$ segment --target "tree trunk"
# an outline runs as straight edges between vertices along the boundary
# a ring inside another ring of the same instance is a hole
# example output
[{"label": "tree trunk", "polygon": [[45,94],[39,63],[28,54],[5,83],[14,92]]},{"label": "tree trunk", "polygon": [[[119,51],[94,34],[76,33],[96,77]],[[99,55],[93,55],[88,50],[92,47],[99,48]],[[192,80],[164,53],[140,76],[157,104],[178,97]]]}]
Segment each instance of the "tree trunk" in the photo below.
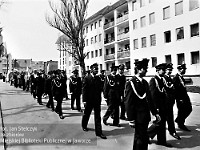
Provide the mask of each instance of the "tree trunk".
[{"label": "tree trunk", "polygon": [[81,72],[81,77],[84,77],[86,73],[85,70],[85,64],[84,59],[80,59],[79,64],[80,62]]}]

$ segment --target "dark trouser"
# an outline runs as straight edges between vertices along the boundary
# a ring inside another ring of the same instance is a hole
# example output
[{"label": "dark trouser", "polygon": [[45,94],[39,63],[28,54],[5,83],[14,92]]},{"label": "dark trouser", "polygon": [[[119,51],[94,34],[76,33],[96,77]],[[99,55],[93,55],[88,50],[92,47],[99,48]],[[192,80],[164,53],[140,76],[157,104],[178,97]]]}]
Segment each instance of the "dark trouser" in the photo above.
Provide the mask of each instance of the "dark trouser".
[{"label": "dark trouser", "polygon": [[160,117],[162,118],[160,122],[159,121],[159,125],[157,131],[157,139],[158,143],[164,144],[165,142],[166,144],[166,112],[164,113],[159,113]]},{"label": "dark trouser", "polygon": [[134,142],[133,146],[133,150],[148,150],[148,140],[149,140],[147,132],[148,124],[149,123],[136,123],[135,130]]},{"label": "dark trouser", "polygon": [[61,116],[63,115],[62,108],[62,104],[63,98],[62,97],[58,97],[56,98],[57,104],[55,109],[56,113],[57,111],[60,117]]},{"label": "dark trouser", "polygon": [[117,104],[112,103],[114,102],[111,103],[109,102],[108,108],[103,118],[104,121],[107,121],[109,117],[113,114],[114,116],[113,121],[113,125],[118,125],[119,123],[119,105]]},{"label": "dark trouser", "polygon": [[88,122],[92,111],[94,108],[94,117],[95,127],[95,131],[96,135],[101,135],[102,133],[101,118],[100,111],[101,113],[101,107],[99,103],[99,105],[97,104],[87,104],[86,102],[86,108],[85,106],[84,114],[82,118],[82,128],[87,128]]},{"label": "dark trouser", "polygon": [[174,104],[168,104],[167,114],[167,118],[168,130],[170,134],[171,132],[171,134],[176,132],[175,127],[174,121],[174,117],[173,108]]},{"label": "dark trouser", "polygon": [[120,104],[121,110],[120,117],[125,117],[125,105],[123,100]]},{"label": "dark trouser", "polygon": [[42,103],[42,93],[38,93],[37,95],[37,99],[38,103]]},{"label": "dark trouser", "polygon": [[73,94],[72,92],[71,99],[71,109],[74,109],[74,102],[76,99],[76,106],[77,110],[80,110],[81,109],[80,102],[80,94]]},{"label": "dark trouser", "polygon": [[192,111],[192,106],[190,102],[184,102],[182,103],[178,102],[177,105],[178,110],[178,114],[176,120],[175,120],[178,124],[179,125],[184,125],[185,121],[185,119],[189,116]]},{"label": "dark trouser", "polygon": [[54,105],[53,96],[51,92],[46,93],[48,94],[49,98],[49,99],[46,105],[48,108],[49,106],[53,109],[51,110],[54,110]]}]

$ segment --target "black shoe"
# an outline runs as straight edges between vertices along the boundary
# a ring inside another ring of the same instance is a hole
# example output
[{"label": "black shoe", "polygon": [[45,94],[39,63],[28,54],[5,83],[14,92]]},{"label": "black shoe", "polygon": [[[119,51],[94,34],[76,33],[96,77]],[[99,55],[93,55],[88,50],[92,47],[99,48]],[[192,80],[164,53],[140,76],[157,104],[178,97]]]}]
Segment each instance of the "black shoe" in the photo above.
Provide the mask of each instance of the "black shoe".
[{"label": "black shoe", "polygon": [[43,103],[39,103],[39,105],[43,105]]},{"label": "black shoe", "polygon": [[79,112],[83,112],[80,108],[78,111]]},{"label": "black shoe", "polygon": [[166,142],[164,143],[157,142],[157,145],[160,145],[168,147],[174,147],[172,145]]},{"label": "black shoe", "polygon": [[46,105],[47,108],[50,108],[50,106]]},{"label": "black shoe", "polygon": [[185,131],[189,131],[187,132],[192,131],[190,130],[184,125],[178,125],[179,128]]},{"label": "black shoe", "polygon": [[82,127],[83,131],[87,132],[88,130],[88,128],[83,128]]},{"label": "black shoe", "polygon": [[170,135],[176,139],[181,140],[180,136],[175,132],[174,133],[170,133]]},{"label": "black shoe", "polygon": [[105,135],[101,134],[99,135],[95,135],[103,139],[107,139],[107,137]]},{"label": "black shoe", "polygon": [[150,137],[148,140],[148,144],[152,144],[151,139],[150,141]]},{"label": "black shoe", "polygon": [[62,115],[58,117],[60,117],[60,119],[64,119],[64,116]]},{"label": "black shoe", "polygon": [[53,112],[54,112],[54,109],[50,110]]},{"label": "black shoe", "polygon": [[106,120],[103,120],[103,122],[107,127],[108,124]]}]

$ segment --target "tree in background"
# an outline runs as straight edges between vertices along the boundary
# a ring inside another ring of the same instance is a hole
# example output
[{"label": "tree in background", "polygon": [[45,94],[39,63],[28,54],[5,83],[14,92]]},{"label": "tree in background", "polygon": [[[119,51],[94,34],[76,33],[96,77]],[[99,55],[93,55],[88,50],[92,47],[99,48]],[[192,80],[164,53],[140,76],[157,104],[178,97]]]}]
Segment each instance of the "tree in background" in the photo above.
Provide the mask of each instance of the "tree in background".
[{"label": "tree in background", "polygon": [[85,61],[84,63],[85,58],[88,54],[89,53],[84,53],[85,41],[85,39],[83,33],[83,27],[86,17],[87,13],[87,9],[89,1],[90,0],[59,0],[59,5],[57,5],[51,1],[49,0],[49,4],[51,9],[53,12],[54,16],[52,18],[48,15],[46,15],[46,20],[47,22],[50,26],[55,28],[61,32],[69,38],[72,45],[72,52],[68,49],[66,49],[67,52],[72,55],[76,62],[77,61],[81,68],[82,74],[83,75],[85,75]]}]

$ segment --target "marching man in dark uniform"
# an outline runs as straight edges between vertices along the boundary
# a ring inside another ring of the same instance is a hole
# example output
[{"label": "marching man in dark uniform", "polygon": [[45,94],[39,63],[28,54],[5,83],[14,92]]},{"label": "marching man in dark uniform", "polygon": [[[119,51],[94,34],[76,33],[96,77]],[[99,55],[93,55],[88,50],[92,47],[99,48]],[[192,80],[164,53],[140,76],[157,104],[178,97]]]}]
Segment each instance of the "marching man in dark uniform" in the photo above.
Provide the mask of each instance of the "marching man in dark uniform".
[{"label": "marching man in dark uniform", "polygon": [[45,89],[44,87],[45,91],[44,89],[45,94],[47,94],[49,98],[48,103],[47,101],[46,107],[49,108],[51,107],[52,111],[54,111],[54,104],[52,92],[52,72],[48,72],[47,78],[45,80]]},{"label": "marching man in dark uniform", "polygon": [[178,125],[179,128],[186,131],[190,131],[185,125],[185,121],[188,116],[189,116],[192,111],[192,105],[185,86],[185,81],[183,77],[186,71],[186,64],[182,64],[177,67],[178,71],[178,72],[173,79],[174,83],[175,91],[176,102],[178,110],[178,114],[176,119],[175,120],[175,121]]},{"label": "marching man in dark uniform", "polygon": [[91,73],[84,78],[83,81],[83,86],[82,90],[83,102],[85,106],[84,114],[82,118],[82,127],[83,131],[88,131],[87,124],[88,126],[88,123],[92,110],[94,110],[95,128],[95,132],[97,137],[98,136],[103,139],[106,139],[106,136],[102,134],[101,117],[101,80],[99,76],[97,76],[98,70],[98,64],[96,63],[92,65],[91,64],[90,70],[91,68]]},{"label": "marching man in dark uniform", "polygon": [[166,72],[163,79],[166,93],[167,99],[167,118],[168,130],[170,134],[170,135],[179,140],[181,139],[179,135],[176,133],[174,121],[174,116],[173,109],[175,102],[175,90],[174,85],[172,80],[171,75],[173,69],[173,65],[174,64],[170,63],[166,65]]},{"label": "marching man in dark uniform", "polygon": [[[133,150],[147,150],[148,148],[148,144],[149,138],[147,132],[148,125],[151,119],[150,112],[150,108],[149,108],[151,100],[151,95],[149,89],[149,85],[147,81],[143,78],[146,75],[149,61],[148,59],[142,59],[144,60],[135,62],[135,76],[133,76],[131,80],[127,82],[125,90],[125,103],[127,115],[129,123],[130,126],[134,128],[135,126],[135,135],[134,139]],[[155,107],[152,107],[152,114],[156,116],[157,120],[161,120]]]},{"label": "marching man in dark uniform", "polygon": [[59,114],[60,119],[64,119],[64,118],[62,110],[62,102],[65,95],[65,87],[62,82],[61,77],[59,70],[58,69],[55,73],[55,79],[53,79],[52,84],[52,90],[53,96],[57,102],[57,105],[55,109],[55,112]]},{"label": "marching man in dark uniform", "polygon": [[39,72],[36,74],[38,75],[35,80],[36,92],[37,100],[40,105],[42,105],[42,96],[44,92],[44,88],[45,80],[42,76],[42,74],[43,73]]},{"label": "marching man in dark uniform", "polygon": [[[161,63],[163,64],[160,64],[155,67],[156,69],[157,74],[153,77],[151,78],[149,83],[150,91],[152,98],[152,100],[158,112],[160,117],[161,117],[161,122],[160,120],[159,125],[157,131],[157,143],[158,145],[162,145],[168,147],[172,147],[172,145],[166,142],[166,128],[167,110],[167,101],[166,94],[164,88],[164,84],[163,79],[165,72],[166,67],[166,63]],[[152,136],[151,138],[153,138]]]},{"label": "marching man in dark uniform", "polygon": [[104,93],[104,98],[107,99],[108,108],[103,118],[103,123],[106,125],[108,125],[107,121],[109,117],[113,114],[114,115],[113,120],[113,124],[111,125],[115,126],[120,127],[119,120],[119,114],[120,96],[120,85],[118,77],[116,75],[118,68],[118,66],[111,66],[111,74],[107,76],[106,77],[104,85],[104,90],[103,95]]},{"label": "marching man in dark uniform", "polygon": [[72,72],[73,74],[70,78],[69,87],[71,94],[71,109],[74,110],[75,110],[74,106],[74,102],[76,99],[76,109],[80,112],[82,112],[81,108],[80,99],[82,87],[82,82],[80,77],[78,77],[78,70],[76,69]]},{"label": "marching man in dark uniform", "polygon": [[124,93],[126,81],[126,76],[125,78],[124,71],[125,67],[124,64],[122,64],[120,65],[119,66],[118,72],[117,76],[119,80],[119,84],[120,96],[120,101],[121,99],[120,104],[121,110],[120,115],[120,119],[125,120],[126,120],[125,114],[125,110],[124,97]]}]

